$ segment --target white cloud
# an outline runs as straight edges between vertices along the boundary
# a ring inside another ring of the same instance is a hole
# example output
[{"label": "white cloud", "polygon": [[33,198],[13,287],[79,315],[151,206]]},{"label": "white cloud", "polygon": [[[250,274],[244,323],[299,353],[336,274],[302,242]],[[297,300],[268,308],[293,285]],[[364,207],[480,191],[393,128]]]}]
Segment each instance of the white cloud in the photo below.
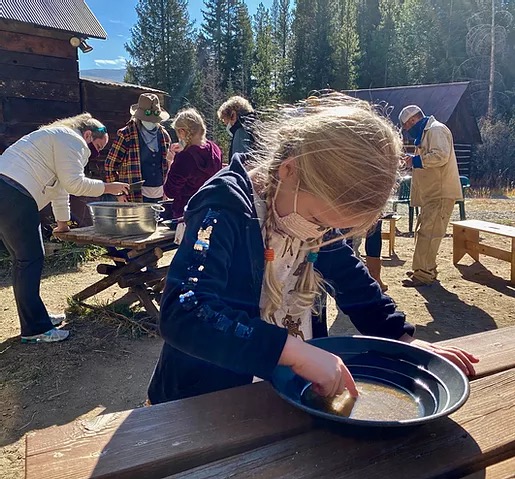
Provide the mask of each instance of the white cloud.
[{"label": "white cloud", "polygon": [[95,64],[98,66],[121,67],[125,67],[126,63],[126,58],[121,56],[117,57],[119,58],[113,59],[106,59],[94,60]]}]

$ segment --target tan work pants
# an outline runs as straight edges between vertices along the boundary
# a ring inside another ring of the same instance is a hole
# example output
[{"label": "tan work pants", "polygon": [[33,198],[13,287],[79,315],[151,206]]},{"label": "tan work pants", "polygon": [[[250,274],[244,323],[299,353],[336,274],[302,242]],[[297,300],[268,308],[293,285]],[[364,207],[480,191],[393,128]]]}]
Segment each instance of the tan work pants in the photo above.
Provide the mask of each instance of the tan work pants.
[{"label": "tan work pants", "polygon": [[455,200],[449,199],[439,199],[430,201],[421,207],[420,214],[418,218],[415,234],[415,249],[413,259],[413,265],[414,277],[425,283],[430,283],[437,279],[437,269],[436,258],[442,240],[445,235],[448,224],[455,204]]}]

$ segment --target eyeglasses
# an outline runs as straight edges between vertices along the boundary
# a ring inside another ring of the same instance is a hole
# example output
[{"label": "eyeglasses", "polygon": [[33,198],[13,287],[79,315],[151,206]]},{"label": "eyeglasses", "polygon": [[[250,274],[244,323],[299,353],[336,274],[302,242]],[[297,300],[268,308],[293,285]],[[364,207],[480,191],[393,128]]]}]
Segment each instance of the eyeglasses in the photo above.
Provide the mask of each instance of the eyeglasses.
[{"label": "eyeglasses", "polygon": [[156,116],[159,116],[161,112],[158,110],[154,110],[148,109],[144,111],[144,112],[146,116],[151,116],[152,114]]}]

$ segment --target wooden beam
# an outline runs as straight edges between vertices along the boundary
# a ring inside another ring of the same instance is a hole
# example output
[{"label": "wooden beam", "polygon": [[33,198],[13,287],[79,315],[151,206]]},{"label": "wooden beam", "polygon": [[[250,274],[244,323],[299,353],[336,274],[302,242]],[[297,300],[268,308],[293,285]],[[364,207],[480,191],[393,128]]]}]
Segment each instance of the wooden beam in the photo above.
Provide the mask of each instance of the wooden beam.
[{"label": "wooden beam", "polygon": [[477,254],[482,254],[499,259],[504,261],[511,262],[511,252],[487,245],[483,244],[479,244],[474,242],[469,241],[465,241],[465,247],[467,252],[471,252]]},{"label": "wooden beam", "polygon": [[55,29],[36,26],[15,20],[0,19],[0,30],[16,33],[20,33],[42,37],[58,39],[68,41],[74,34],[70,32],[66,32]]},{"label": "wooden beam", "polygon": [[80,102],[79,88],[72,88],[68,85],[52,82],[42,82],[27,80],[0,80],[0,92],[3,97],[26,98],[32,98],[46,100],[59,100],[65,102]]},{"label": "wooden beam", "polygon": [[67,41],[59,39],[47,37],[39,37],[34,35],[0,31],[0,49],[26,53],[30,53],[62,58],[77,59],[77,50]]},{"label": "wooden beam", "polygon": [[6,65],[21,66],[58,71],[74,71],[78,72],[78,63],[76,58],[61,58],[29,53],[16,52],[0,49],[0,65]]},{"label": "wooden beam", "polygon": [[0,105],[3,105],[4,117],[4,122],[29,123],[35,123],[44,124],[53,121],[57,118],[63,118],[79,114],[81,111],[80,102],[65,102],[57,100],[42,100],[30,98],[1,98],[1,91],[0,93]]},{"label": "wooden beam", "polygon": [[79,77],[77,69],[73,70],[61,71],[57,73],[53,70],[21,66],[17,65],[4,65],[0,69],[0,80],[24,80],[50,82],[55,83],[73,85],[74,88],[79,88]]}]

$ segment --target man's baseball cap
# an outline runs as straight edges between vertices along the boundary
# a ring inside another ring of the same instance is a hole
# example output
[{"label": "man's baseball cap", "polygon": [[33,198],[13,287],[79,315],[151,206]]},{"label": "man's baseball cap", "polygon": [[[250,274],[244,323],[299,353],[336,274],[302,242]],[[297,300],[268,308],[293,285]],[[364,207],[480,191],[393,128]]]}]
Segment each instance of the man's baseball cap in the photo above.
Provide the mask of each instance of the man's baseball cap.
[{"label": "man's baseball cap", "polygon": [[409,105],[405,107],[401,110],[401,111],[398,118],[401,125],[401,126],[405,124],[410,118],[419,113],[424,117],[424,113],[420,107],[416,105]]}]

